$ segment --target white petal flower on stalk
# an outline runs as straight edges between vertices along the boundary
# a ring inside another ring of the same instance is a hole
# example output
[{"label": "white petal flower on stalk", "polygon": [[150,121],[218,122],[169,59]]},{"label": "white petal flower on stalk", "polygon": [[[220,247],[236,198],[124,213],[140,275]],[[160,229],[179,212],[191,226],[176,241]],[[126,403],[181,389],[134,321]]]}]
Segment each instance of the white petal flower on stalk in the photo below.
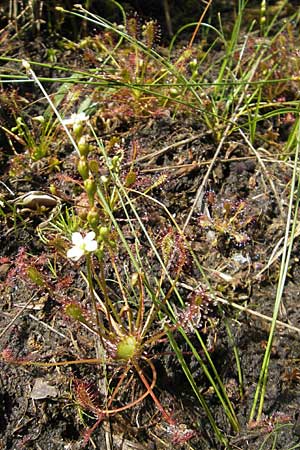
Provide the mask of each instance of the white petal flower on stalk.
[{"label": "white petal flower on stalk", "polygon": [[87,233],[85,237],[82,236],[81,233],[77,232],[72,233],[72,239],[73,247],[68,250],[67,255],[68,258],[74,261],[77,261],[85,254],[96,251],[98,245],[95,239],[95,231],[90,231],[92,232]]},{"label": "white petal flower on stalk", "polygon": [[82,113],[75,113],[71,114],[71,117],[63,120],[64,125],[69,125],[73,126],[87,121],[89,120],[89,115],[88,117],[85,113],[81,112]]}]

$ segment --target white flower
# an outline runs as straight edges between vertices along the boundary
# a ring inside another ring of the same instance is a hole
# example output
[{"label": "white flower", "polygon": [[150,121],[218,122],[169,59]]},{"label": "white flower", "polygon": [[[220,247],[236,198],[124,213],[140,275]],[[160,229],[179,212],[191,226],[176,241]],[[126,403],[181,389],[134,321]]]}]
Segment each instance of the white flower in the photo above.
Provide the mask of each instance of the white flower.
[{"label": "white flower", "polygon": [[84,254],[97,250],[97,242],[95,239],[95,231],[90,231],[92,232],[87,233],[85,237],[82,236],[81,233],[77,232],[72,233],[72,239],[73,247],[68,250],[67,255],[68,258],[74,261],[78,261]]},{"label": "white flower", "polygon": [[82,113],[73,113],[70,118],[66,119],[63,120],[64,125],[77,125],[87,121],[90,118],[85,113],[81,112]]}]

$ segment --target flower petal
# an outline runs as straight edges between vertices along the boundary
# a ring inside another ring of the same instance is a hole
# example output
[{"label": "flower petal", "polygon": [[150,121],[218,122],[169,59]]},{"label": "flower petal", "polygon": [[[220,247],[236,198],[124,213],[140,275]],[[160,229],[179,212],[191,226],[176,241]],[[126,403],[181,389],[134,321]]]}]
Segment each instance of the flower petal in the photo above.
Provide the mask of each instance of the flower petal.
[{"label": "flower petal", "polygon": [[96,251],[98,246],[97,241],[93,240],[94,241],[90,241],[86,242],[85,246],[85,250],[89,252],[93,252]]},{"label": "flower petal", "polygon": [[73,247],[67,251],[67,256],[70,260],[71,259],[75,261],[78,261],[84,253],[84,250],[81,249],[75,246],[76,247]]},{"label": "flower petal", "polygon": [[83,122],[88,120],[89,118],[90,117],[85,114],[85,113],[82,112],[74,115],[77,117],[74,117],[74,121],[77,122]]},{"label": "flower petal", "polygon": [[85,237],[84,239],[85,243],[88,243],[89,241],[93,241],[95,237],[95,232],[93,231],[89,232],[88,232]]},{"label": "flower petal", "polygon": [[64,120],[63,118],[62,123],[67,126],[69,125],[73,125],[73,119],[69,118],[65,119]]},{"label": "flower petal", "polygon": [[70,117],[68,118],[63,119],[63,124],[67,126],[70,125],[79,124],[88,120],[90,118],[85,113],[81,112],[82,113],[72,113]]},{"label": "flower petal", "polygon": [[73,232],[75,233],[72,233],[72,244],[73,242],[74,246],[76,246],[80,247],[81,246],[83,242],[83,238],[81,234],[82,233],[77,232]]}]

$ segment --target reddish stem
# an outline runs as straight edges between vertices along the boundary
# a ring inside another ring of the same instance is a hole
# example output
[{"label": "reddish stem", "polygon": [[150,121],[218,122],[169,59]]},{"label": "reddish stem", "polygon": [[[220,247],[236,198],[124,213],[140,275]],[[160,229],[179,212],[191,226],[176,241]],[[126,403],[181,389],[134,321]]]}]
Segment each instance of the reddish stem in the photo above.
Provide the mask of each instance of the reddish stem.
[{"label": "reddish stem", "polygon": [[[153,382],[150,386],[145,376],[144,375],[142,370],[137,363],[133,363],[137,371],[140,378],[147,389],[148,392],[152,398],[157,407],[163,416],[165,420],[169,425],[174,426],[176,425],[176,423],[172,417],[167,413],[153,391]],[[152,362],[148,359],[144,357],[142,359],[146,361],[149,365],[151,368],[153,373],[155,373],[155,381],[157,377],[157,375],[156,370]]]}]

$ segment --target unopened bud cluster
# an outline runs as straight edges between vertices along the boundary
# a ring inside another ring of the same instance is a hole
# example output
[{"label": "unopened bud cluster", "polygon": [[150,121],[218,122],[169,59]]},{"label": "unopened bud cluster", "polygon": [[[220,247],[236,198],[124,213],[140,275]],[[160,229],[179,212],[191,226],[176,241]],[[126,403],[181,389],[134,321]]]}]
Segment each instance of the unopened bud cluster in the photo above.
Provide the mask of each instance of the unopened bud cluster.
[{"label": "unopened bud cluster", "polygon": [[84,187],[87,194],[89,204],[91,208],[87,215],[87,220],[90,225],[94,230],[98,225],[98,215],[97,210],[94,205],[95,203],[96,184],[93,176],[89,162],[87,158],[92,149],[92,148],[88,141],[88,135],[84,134],[85,130],[85,123],[89,118],[83,113],[78,114],[72,114],[71,118],[66,120],[64,124],[72,125],[75,140],[77,145],[78,151],[80,156],[77,165],[77,169],[82,178],[84,183]]},{"label": "unopened bud cluster", "polygon": [[[89,137],[86,131],[86,122],[89,118],[80,112],[79,114],[73,114],[70,119],[65,120],[65,124],[72,126],[75,142],[76,142],[79,154],[79,159],[77,165],[78,172],[83,180],[83,185],[87,196],[88,206],[85,216],[90,228],[93,232],[96,238],[97,244],[97,253],[98,257],[103,256],[105,245],[114,246],[114,242],[110,238],[110,230],[107,226],[102,226],[100,222],[100,216],[96,201],[97,184],[93,174],[98,173],[98,165],[97,161],[88,158],[92,150],[92,147],[89,143]],[[111,170],[118,172],[120,164],[120,157],[114,156],[110,161]],[[100,176],[100,182],[104,182],[103,181]],[[107,184],[109,181],[107,178]]]}]

